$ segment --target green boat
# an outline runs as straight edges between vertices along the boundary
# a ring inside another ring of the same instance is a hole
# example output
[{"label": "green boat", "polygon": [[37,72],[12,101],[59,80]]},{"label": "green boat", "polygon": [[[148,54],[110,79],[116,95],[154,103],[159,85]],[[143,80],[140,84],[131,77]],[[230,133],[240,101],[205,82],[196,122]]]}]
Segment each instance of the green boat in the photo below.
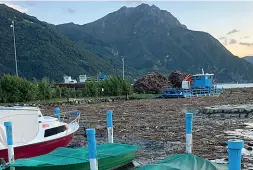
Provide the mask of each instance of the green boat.
[{"label": "green boat", "polygon": [[[90,168],[88,154],[88,147],[84,147],[82,148],[59,148],[55,150],[48,154],[31,158],[25,159],[19,159],[11,163],[6,165],[3,169],[10,169],[10,167],[15,167],[15,170],[74,170],[89,170]],[[98,170],[110,170],[119,168],[130,163],[135,159],[136,153],[139,148],[138,146],[124,144],[108,143],[104,143],[106,144],[97,145],[97,150]]]}]

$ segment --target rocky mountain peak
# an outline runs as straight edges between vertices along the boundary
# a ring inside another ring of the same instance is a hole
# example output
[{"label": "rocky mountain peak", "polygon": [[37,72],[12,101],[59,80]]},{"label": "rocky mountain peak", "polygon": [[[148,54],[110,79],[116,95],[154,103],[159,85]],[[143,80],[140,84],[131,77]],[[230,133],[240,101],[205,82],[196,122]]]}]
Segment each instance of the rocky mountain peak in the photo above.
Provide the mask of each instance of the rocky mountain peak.
[{"label": "rocky mountain peak", "polygon": [[186,26],[181,24],[171,13],[165,10],[161,10],[161,9],[154,5],[150,5],[143,3],[135,7],[128,7],[124,6],[114,13],[111,13],[121,17],[122,17],[122,15],[129,17],[130,16],[135,16],[136,19],[137,17],[139,21],[153,21],[158,24],[166,24],[166,25],[182,27],[186,28]]}]

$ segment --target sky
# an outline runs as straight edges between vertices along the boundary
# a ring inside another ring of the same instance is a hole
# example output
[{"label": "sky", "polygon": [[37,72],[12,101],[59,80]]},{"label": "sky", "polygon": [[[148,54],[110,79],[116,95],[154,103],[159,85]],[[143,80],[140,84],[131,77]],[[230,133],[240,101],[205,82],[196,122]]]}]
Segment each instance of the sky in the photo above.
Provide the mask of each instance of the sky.
[{"label": "sky", "polygon": [[229,50],[235,55],[242,57],[249,55],[253,57],[253,1],[230,1],[211,1],[207,2],[203,1],[147,1],[101,1],[66,1],[62,2],[58,1],[33,1],[19,2],[11,1],[4,1],[5,4],[20,11],[36,17],[40,20],[53,24],[59,24],[71,22],[82,25],[96,20],[112,12],[117,10],[123,6],[134,7],[142,3],[146,3],[150,5],[155,5],[161,9],[171,12],[182,24],[186,25],[188,29],[192,30],[208,32],[217,39]]}]

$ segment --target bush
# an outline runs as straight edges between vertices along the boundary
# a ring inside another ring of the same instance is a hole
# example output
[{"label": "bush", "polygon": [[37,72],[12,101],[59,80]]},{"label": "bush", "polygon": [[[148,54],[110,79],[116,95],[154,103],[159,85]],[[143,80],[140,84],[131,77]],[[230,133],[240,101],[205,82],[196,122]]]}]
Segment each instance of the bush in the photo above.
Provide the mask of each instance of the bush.
[{"label": "bush", "polygon": [[100,85],[99,87],[100,82],[95,82],[94,80],[90,82],[86,82],[85,85],[85,86],[82,90],[82,96],[85,97],[97,97],[99,93],[99,89]]},{"label": "bush", "polygon": [[38,89],[36,85],[36,84],[33,83],[28,81],[28,80],[14,76],[9,75],[5,75],[0,79],[1,93],[1,102],[23,102],[28,101],[35,100],[38,94]]},{"label": "bush", "polygon": [[124,80],[120,77],[111,77],[103,81],[96,81],[86,82],[84,88],[80,89],[74,89],[63,87],[64,88],[57,87],[53,87],[54,82],[50,83],[50,81],[46,78],[44,78],[40,81],[35,80],[33,81],[29,81],[25,79],[14,76],[8,75],[4,75],[0,80],[0,102],[24,102],[38,100],[48,100],[52,98],[64,98],[87,97],[115,96],[126,95],[131,93],[132,89],[128,80]]},{"label": "bush", "polygon": [[131,92],[131,85],[128,80],[123,80],[122,78],[118,77],[112,77],[102,82],[101,87],[104,88],[104,92],[102,94],[106,96],[117,96],[121,95],[130,94]]}]

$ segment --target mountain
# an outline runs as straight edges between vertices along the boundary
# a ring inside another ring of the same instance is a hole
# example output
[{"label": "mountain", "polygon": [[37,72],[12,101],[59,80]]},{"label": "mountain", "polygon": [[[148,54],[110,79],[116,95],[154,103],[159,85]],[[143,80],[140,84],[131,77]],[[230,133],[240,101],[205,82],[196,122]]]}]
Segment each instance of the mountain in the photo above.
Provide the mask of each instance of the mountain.
[{"label": "mountain", "polygon": [[249,62],[252,63],[253,63],[253,56],[246,56],[242,58]]},{"label": "mountain", "polygon": [[[139,71],[140,73],[145,74],[150,71],[156,71],[167,74],[175,70],[179,70],[185,72],[194,74],[201,72],[202,67],[207,73],[214,73],[219,82],[242,82],[253,81],[253,66],[244,60],[233,55],[216,39],[206,32],[194,31],[187,29],[187,27],[179,22],[172,14],[153,5],[142,4],[138,6],[129,8],[123,7],[116,11],[109,14],[102,18],[90,23],[82,25],[78,25],[71,23],[56,26],[57,29],[73,41],[78,42],[80,46],[89,46],[91,51],[100,51],[104,54],[104,50],[109,51],[114,57],[124,56],[126,65]],[[100,44],[91,44],[95,41],[88,42],[89,39],[79,35],[88,35],[95,40],[99,40]]]},{"label": "mountain", "polygon": [[90,23],[82,25],[71,23],[59,25],[54,25],[40,21],[36,18],[17,11],[4,5],[0,5],[0,75],[6,73],[15,74],[15,67],[12,30],[9,25],[14,18],[15,22],[15,29],[17,52],[19,75],[28,79],[37,78],[48,77],[57,81],[61,81],[64,74],[76,77],[81,74],[95,75],[101,72],[113,75],[121,75],[122,67],[122,57],[125,57],[125,70],[128,77],[134,78],[151,71],[156,71],[167,74],[175,70],[193,74],[200,72],[202,68],[207,72],[214,73],[219,82],[252,82],[253,78],[253,65],[248,62],[233,55],[208,33],[190,30],[170,13],[153,5],[142,4],[138,6],[129,8],[123,7],[118,10],[107,15],[102,18]]},{"label": "mountain", "polygon": [[[120,71],[122,68],[122,57],[124,56],[120,56],[117,50],[108,43],[106,43],[103,41],[94,37],[93,35],[84,31],[81,26],[77,25],[76,26],[74,23],[64,24],[63,24],[56,26],[59,30],[59,31],[68,37],[74,42],[81,48],[84,48],[90,51],[91,51],[98,56],[109,61],[114,67],[119,69]],[[133,77],[141,74],[134,68],[129,65],[125,65],[125,72],[127,76]]]},{"label": "mountain", "polygon": [[15,74],[15,69],[13,39],[12,29],[10,25],[13,19],[15,20],[15,27],[16,43],[19,75],[30,79],[35,78],[40,79],[45,76],[55,80],[62,81],[64,73],[65,74],[75,77],[82,74],[94,75],[101,71],[112,74],[120,72],[114,65],[113,65],[109,59],[100,57],[91,52],[84,47],[80,47],[75,43],[59,32],[54,25],[39,21],[37,18],[28,15],[17,11],[0,3],[0,76],[4,73]]}]

